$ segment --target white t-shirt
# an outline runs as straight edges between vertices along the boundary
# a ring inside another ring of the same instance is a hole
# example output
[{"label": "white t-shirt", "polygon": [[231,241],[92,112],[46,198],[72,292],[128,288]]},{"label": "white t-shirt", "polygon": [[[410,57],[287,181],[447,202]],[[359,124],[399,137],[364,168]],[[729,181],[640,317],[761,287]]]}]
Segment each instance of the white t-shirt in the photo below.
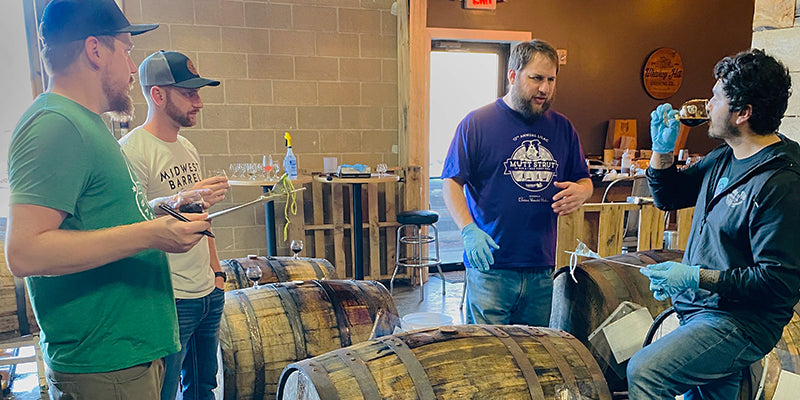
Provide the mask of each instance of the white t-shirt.
[{"label": "white t-shirt", "polygon": [[[177,142],[166,142],[151,134],[142,127],[137,127],[119,140],[121,146],[143,185],[148,201],[159,197],[170,196],[182,190],[190,190],[196,182],[202,179],[198,151],[185,137],[178,135]],[[205,235],[196,246],[186,253],[167,253],[170,266],[174,295],[177,299],[191,299],[204,297],[214,290],[214,274],[210,264],[209,244]]]}]

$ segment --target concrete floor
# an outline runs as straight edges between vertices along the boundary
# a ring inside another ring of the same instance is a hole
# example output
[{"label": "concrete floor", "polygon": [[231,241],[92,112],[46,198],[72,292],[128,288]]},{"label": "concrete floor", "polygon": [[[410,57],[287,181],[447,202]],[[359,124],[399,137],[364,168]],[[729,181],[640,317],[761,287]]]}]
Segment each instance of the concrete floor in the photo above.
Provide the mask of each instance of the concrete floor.
[{"label": "concrete floor", "polygon": [[[417,312],[433,312],[445,314],[453,319],[453,324],[461,324],[465,323],[463,311],[459,309],[464,281],[464,271],[457,271],[445,272],[445,295],[442,294],[442,285],[438,273],[434,273],[429,276],[429,281],[423,285],[425,296],[424,300],[420,300],[419,286],[411,286],[407,279],[396,279],[393,297],[400,317]],[[12,388],[12,393],[3,400],[41,400],[38,388],[38,378],[35,363],[18,365]],[[32,355],[33,347],[23,349],[23,354],[30,352]],[[389,288],[389,282],[384,284]]]}]

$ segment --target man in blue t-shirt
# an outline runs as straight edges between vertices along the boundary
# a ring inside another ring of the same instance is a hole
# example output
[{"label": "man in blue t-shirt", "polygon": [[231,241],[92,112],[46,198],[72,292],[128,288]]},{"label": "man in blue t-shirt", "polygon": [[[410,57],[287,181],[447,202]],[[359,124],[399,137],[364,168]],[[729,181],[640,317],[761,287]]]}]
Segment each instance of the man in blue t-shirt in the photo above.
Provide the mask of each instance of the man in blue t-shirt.
[{"label": "man in blue t-shirt", "polygon": [[469,323],[548,326],[552,293],[552,274],[555,264],[557,217],[574,212],[591,196],[593,188],[576,130],[566,116],[549,109],[554,96],[558,63],[556,51],[544,41],[534,40],[516,45],[510,54],[508,75],[510,90],[505,96],[468,114],[459,125],[445,161],[442,176],[444,180],[444,198],[449,211],[460,228],[465,250],[467,297],[467,319]]}]

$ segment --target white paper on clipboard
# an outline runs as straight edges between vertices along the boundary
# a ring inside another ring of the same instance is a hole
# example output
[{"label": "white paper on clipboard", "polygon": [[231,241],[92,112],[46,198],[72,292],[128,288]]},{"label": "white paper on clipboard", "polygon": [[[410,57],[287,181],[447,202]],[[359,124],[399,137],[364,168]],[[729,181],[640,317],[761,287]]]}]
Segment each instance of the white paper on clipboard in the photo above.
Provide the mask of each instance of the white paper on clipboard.
[{"label": "white paper on clipboard", "polygon": [[[212,219],[246,207],[261,203],[266,201],[270,201],[286,196],[287,192],[281,192],[279,193],[268,193],[260,196],[252,200],[242,204],[218,211],[211,213],[207,216],[206,220],[212,220]],[[288,193],[289,194],[305,190],[305,187],[293,190]]]}]

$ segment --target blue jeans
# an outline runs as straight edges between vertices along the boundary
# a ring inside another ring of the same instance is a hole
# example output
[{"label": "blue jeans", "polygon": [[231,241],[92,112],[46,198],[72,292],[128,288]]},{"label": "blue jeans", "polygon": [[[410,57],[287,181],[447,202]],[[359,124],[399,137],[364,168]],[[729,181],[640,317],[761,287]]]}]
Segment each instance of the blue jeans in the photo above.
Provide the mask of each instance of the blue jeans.
[{"label": "blue jeans", "polygon": [[214,400],[213,390],[216,386],[218,332],[224,304],[224,291],[216,287],[209,295],[196,299],[176,299],[176,305],[180,335],[181,351],[165,357],[165,375],[161,395],[161,400],[175,400],[179,383],[182,387],[183,399],[188,400],[200,399],[205,400]]},{"label": "blue jeans", "polygon": [[680,327],[640,350],[631,358],[627,366],[628,390],[629,399],[636,400],[674,399],[675,395],[684,394],[684,400],[706,399],[711,400],[723,400],[736,399],[743,370],[751,364],[761,359],[766,353],[757,348],[752,342],[732,321],[728,316],[717,313],[705,312],[696,314],[681,322]]},{"label": "blue jeans", "polygon": [[552,269],[531,270],[527,269],[491,269],[485,272],[472,268],[466,268],[467,298],[467,322],[473,324],[489,324],[496,325],[519,324],[548,327],[550,315],[553,289]]}]

